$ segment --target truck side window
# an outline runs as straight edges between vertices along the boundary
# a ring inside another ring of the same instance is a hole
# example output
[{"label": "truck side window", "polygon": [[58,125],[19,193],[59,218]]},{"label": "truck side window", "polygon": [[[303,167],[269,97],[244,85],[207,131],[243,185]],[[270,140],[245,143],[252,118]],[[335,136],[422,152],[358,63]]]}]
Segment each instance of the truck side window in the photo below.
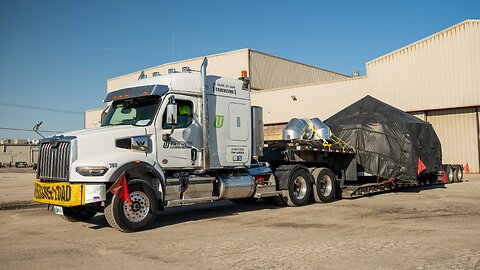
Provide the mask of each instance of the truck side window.
[{"label": "truck side window", "polygon": [[[190,101],[177,99],[176,101],[177,105],[177,117],[178,115],[176,128],[178,129],[187,127],[192,123],[193,119],[193,103]],[[166,112],[163,113],[162,122],[162,128],[165,129],[171,129],[171,126],[166,124]]]}]

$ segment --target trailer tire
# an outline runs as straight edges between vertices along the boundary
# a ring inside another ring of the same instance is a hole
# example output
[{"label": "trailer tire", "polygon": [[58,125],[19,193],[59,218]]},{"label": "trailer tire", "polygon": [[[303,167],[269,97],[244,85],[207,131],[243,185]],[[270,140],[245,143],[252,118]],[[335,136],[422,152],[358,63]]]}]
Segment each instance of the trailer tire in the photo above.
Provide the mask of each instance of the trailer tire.
[{"label": "trailer tire", "polygon": [[124,201],[115,195],[108,197],[106,202],[105,211],[105,216],[110,226],[122,232],[133,232],[146,229],[153,224],[156,218],[158,200],[156,199],[154,190],[150,186],[150,185],[144,182],[137,182],[128,186],[130,197],[133,202],[131,206],[127,205]]},{"label": "trailer tire", "polygon": [[451,165],[447,165],[445,172],[446,174],[446,178],[448,183],[453,183],[454,181],[454,171]]},{"label": "trailer tire", "polygon": [[292,172],[283,176],[288,176],[287,183],[287,190],[282,190],[282,194],[281,198],[287,206],[295,207],[296,206],[302,206],[308,203],[311,195],[312,189],[312,177],[308,169],[303,166],[297,166],[292,167]]},{"label": "trailer tire", "polygon": [[455,168],[453,173],[454,175],[454,182],[463,182],[463,169],[460,167],[456,167],[458,168]]},{"label": "trailer tire", "polygon": [[68,221],[71,222],[85,222],[90,220],[98,213],[95,211],[90,210],[85,206],[76,206],[72,207],[62,207],[63,209],[63,218]]},{"label": "trailer tire", "polygon": [[333,172],[327,168],[323,167],[321,168],[317,168],[312,171],[312,175],[314,180],[312,194],[313,192],[313,197],[316,203],[326,203],[330,202],[334,199],[337,192],[337,184]]}]

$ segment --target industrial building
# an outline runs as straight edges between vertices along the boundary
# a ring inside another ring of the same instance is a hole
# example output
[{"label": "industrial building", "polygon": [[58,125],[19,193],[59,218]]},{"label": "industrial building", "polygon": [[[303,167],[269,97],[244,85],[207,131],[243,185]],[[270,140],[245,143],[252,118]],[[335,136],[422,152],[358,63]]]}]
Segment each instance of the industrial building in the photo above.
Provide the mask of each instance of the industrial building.
[{"label": "industrial building", "polygon": [[[209,60],[208,73],[228,77],[238,77],[242,70],[247,70],[251,78],[252,96],[252,104],[264,107],[265,139],[277,138],[286,123],[293,117],[317,117],[325,119],[352,103],[366,95],[370,95],[405,111],[433,124],[442,144],[444,163],[454,163],[469,164],[470,171],[479,173],[480,161],[480,134],[479,130],[480,98],[480,20],[467,20],[409,45],[372,60],[366,63],[366,76],[351,77],[338,73],[248,49],[207,56]],[[165,64],[143,70],[143,74],[147,76],[166,73],[173,68],[179,71],[186,66],[194,69],[199,67],[203,57]],[[138,79],[142,70],[107,80],[107,92],[123,88],[127,84]],[[85,120],[85,127],[97,126],[101,110],[93,110],[86,113]]]},{"label": "industrial building", "polygon": [[0,141],[0,166],[15,166],[15,162],[26,162],[27,166],[31,166],[35,163],[37,163],[38,157],[38,140],[34,140],[30,141],[19,139],[5,139]]}]

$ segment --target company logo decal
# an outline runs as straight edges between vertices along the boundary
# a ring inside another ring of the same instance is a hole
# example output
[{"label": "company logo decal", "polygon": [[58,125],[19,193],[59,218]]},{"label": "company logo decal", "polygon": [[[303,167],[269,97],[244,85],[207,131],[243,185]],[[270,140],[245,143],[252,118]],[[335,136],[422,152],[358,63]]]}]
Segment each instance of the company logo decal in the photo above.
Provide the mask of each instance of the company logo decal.
[{"label": "company logo decal", "polygon": [[224,120],[224,116],[222,115],[216,115],[215,118],[215,122],[214,124],[215,128],[221,128],[223,126]]}]

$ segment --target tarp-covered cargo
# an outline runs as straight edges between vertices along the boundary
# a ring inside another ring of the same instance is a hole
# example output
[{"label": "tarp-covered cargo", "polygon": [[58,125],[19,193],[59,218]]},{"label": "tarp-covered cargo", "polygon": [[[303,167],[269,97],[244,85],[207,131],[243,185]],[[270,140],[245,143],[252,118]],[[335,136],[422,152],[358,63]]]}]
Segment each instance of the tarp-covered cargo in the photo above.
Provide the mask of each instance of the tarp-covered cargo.
[{"label": "tarp-covered cargo", "polygon": [[379,177],[388,179],[393,178],[416,183],[419,175],[422,177],[435,174],[441,168],[441,145],[432,125],[394,107],[380,101],[370,96],[366,96],[332,116],[325,121],[335,135],[357,150],[357,162],[365,172]]}]

